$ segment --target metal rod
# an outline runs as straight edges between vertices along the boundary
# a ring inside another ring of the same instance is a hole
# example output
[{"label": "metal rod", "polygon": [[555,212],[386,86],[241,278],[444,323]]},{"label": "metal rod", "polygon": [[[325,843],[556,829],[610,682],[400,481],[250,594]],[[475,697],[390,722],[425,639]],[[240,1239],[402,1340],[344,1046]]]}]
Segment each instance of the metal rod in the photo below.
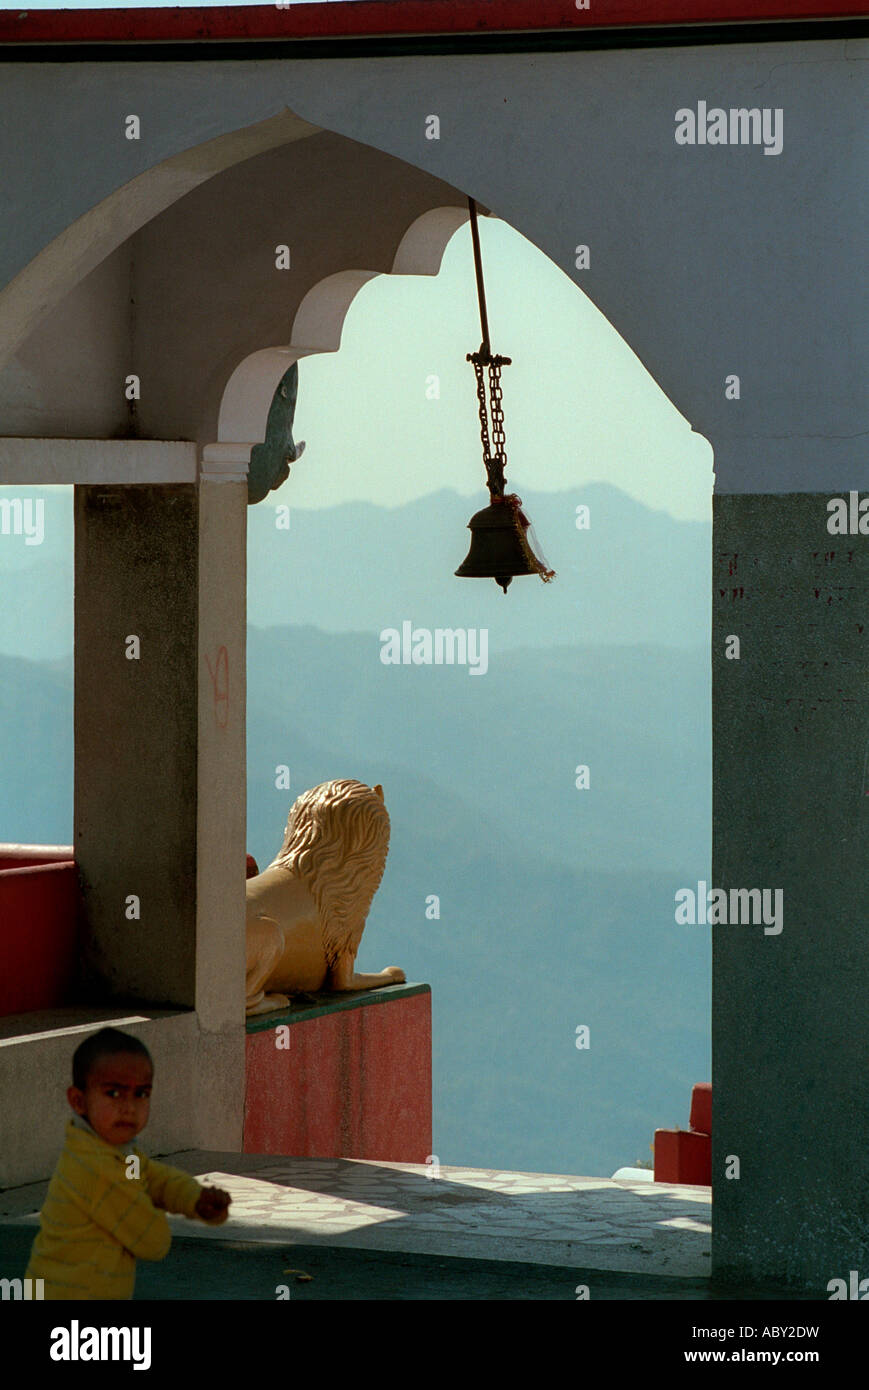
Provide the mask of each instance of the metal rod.
[{"label": "metal rod", "polygon": [[489,333],[486,306],[476,208],[475,199],[468,198],[470,214],[476,277],[482,332],[483,336],[481,351],[488,356],[490,351]]}]

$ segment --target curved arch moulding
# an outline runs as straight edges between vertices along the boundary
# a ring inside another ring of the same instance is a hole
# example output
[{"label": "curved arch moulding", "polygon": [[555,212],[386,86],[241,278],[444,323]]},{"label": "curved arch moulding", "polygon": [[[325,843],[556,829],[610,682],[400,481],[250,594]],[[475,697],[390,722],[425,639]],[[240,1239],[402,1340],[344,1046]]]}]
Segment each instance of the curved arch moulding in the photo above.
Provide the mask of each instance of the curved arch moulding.
[{"label": "curved arch moulding", "polygon": [[217,174],[256,155],[320,132],[320,128],[308,124],[287,108],[261,122],[229,132],[163,160],[123,184],[78,217],[42,249],[0,291],[0,370],[24,341],[72,288],[137,230],[182,197]]},{"label": "curved arch moulding", "polygon": [[[289,345],[258,349],[243,359],[233,371],[224,390],[218,416],[218,442],[206,446],[202,454],[207,472],[224,472],[226,476],[245,476],[251,449],[264,440],[269,410],[278,385],[290,366],[304,356],[339,350],[345,317],[360,287],[384,272],[347,269],[324,278],[310,289],[297,308]],[[394,255],[390,275],[438,275],[446,246],[454,234],[469,218],[469,211],[456,206],[445,206],[422,213],[405,231]]]}]

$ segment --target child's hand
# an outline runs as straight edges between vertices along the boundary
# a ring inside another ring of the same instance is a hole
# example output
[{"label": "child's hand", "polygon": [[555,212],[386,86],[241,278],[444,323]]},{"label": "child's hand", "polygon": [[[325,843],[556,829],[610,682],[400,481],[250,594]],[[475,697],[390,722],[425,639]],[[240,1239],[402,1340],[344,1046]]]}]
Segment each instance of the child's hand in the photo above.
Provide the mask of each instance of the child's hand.
[{"label": "child's hand", "polygon": [[215,1187],[205,1187],[200,1195],[195,1208],[197,1215],[204,1220],[216,1224],[221,1224],[228,1219],[228,1209],[231,1202],[231,1196],[225,1191]]}]

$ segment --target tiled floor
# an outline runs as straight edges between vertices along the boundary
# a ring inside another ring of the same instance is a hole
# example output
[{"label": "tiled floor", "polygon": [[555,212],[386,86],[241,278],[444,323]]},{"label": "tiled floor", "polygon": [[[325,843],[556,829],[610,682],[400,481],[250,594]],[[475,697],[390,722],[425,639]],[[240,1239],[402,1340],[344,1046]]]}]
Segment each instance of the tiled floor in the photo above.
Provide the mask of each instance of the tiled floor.
[{"label": "tiled floor", "polygon": [[[179,1217],[170,1218],[177,1233],[200,1238],[268,1243],[319,1243],[363,1249],[516,1261],[690,1277],[709,1275],[711,1196],[710,1188],[492,1170],[441,1167],[436,1177],[428,1166],[395,1163],[188,1152],[166,1156],[164,1160],[232,1193],[231,1217],[223,1226],[211,1227]],[[5,1211],[34,1211],[41,1203],[44,1186],[2,1195]]]}]

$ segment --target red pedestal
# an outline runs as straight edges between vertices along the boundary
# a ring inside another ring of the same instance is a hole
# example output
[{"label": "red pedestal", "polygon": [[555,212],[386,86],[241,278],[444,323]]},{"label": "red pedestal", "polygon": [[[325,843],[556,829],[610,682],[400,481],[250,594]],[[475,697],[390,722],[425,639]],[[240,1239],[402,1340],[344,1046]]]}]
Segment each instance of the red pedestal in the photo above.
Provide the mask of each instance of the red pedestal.
[{"label": "red pedestal", "polygon": [[711,1185],[711,1139],[709,1135],[683,1130],[656,1130],[654,1137],[654,1178],[656,1182],[666,1182],[701,1185]]},{"label": "red pedestal", "polygon": [[0,869],[0,1017],[55,1007],[69,1002],[76,962],[79,886],[75,863],[42,862],[29,867]]},{"label": "red pedestal", "polygon": [[711,1083],[702,1083],[693,1086],[690,1116],[690,1128],[694,1131],[707,1135],[711,1135],[712,1127],[712,1088]]},{"label": "red pedestal", "polygon": [[431,1094],[431,997],[428,985],[403,985],[346,996],[320,995],[314,1005],[248,1020],[244,1151],[292,1156],[343,1157],[423,1164],[432,1151]]}]

